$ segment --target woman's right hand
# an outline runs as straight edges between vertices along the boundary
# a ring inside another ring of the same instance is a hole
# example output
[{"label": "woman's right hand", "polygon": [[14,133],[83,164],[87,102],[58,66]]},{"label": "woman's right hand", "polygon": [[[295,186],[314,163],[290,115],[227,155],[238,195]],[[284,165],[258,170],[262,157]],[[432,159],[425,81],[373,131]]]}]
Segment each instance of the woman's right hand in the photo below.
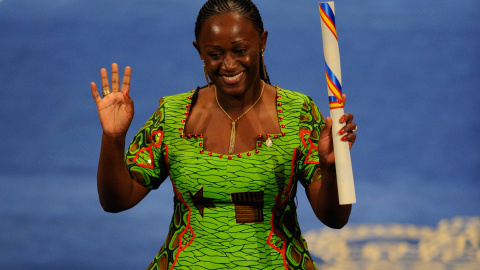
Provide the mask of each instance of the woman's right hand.
[{"label": "woman's right hand", "polygon": [[[102,89],[104,94],[103,98],[100,97],[95,83],[91,81],[91,91],[96,104],[104,135],[111,137],[125,137],[134,115],[134,106],[133,101],[129,96],[129,92],[131,73],[131,68],[127,66],[125,69],[122,85],[119,92],[119,80],[118,65],[114,62],[112,65],[112,87],[110,92],[107,70],[103,67],[100,72],[102,83]],[[109,93],[106,96],[105,93]]]}]

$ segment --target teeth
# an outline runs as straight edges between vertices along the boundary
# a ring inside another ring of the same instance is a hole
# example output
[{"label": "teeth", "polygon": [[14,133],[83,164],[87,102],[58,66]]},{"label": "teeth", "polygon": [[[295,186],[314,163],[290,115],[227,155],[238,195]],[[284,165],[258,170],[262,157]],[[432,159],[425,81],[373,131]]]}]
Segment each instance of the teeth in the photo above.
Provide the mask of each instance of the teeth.
[{"label": "teeth", "polygon": [[225,79],[229,81],[233,81],[237,79],[242,75],[243,75],[244,72],[242,72],[234,76],[224,76]]}]

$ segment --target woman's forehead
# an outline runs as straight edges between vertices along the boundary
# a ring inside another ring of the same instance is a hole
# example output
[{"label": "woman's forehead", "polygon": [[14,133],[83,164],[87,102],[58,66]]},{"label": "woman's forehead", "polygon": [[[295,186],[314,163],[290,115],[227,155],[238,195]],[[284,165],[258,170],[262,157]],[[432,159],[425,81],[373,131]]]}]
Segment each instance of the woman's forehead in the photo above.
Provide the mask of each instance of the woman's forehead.
[{"label": "woman's forehead", "polygon": [[259,35],[252,22],[241,14],[231,12],[226,14],[215,15],[206,20],[203,25],[200,32],[200,40],[202,40],[202,37],[206,39],[217,38],[222,38],[239,39],[237,38],[247,39]]}]

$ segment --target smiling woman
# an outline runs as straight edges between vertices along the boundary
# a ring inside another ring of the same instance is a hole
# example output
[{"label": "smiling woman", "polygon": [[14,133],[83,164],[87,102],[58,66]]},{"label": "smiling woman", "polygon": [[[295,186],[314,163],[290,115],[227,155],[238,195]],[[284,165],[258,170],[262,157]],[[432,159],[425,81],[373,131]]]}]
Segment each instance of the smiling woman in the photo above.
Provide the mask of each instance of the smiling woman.
[{"label": "smiling woman", "polygon": [[[205,20],[197,39],[193,42],[205,64],[205,71],[214,83],[198,93],[198,104],[208,105],[212,101],[217,101],[216,104],[212,102],[209,107],[195,106],[186,125],[187,132],[193,134],[205,134],[205,149],[215,152],[232,154],[235,148],[240,152],[254,149],[256,134],[276,134],[280,133],[276,112],[275,101],[275,89],[272,85],[265,86],[265,82],[260,78],[261,51],[265,49],[267,37],[267,31],[263,31],[260,35],[253,27],[253,23],[242,15],[232,12],[217,15]],[[236,136],[236,122],[242,120],[249,110],[263,115],[258,124],[261,128],[238,129],[238,138],[233,141]],[[218,123],[220,130],[209,129],[203,123],[209,120]],[[230,146],[228,151],[224,150],[226,145]],[[225,136],[230,129],[230,136]],[[258,102],[260,106],[255,106]]]},{"label": "smiling woman", "polygon": [[[98,170],[98,190],[101,203],[105,211],[118,212],[131,208],[141,201],[152,189],[156,189],[169,176],[172,182],[174,197],[174,211],[167,239],[148,269],[316,269],[297,221],[295,199],[298,183],[304,186],[312,208],[320,221],[333,228],[341,228],[347,223],[352,205],[339,205],[332,142],[332,122],[330,118],[324,119],[310,97],[271,85],[264,66],[262,54],[266,47],[268,35],[256,6],[250,0],[209,0],[200,10],[195,29],[196,40],[192,42],[203,62],[207,84],[189,92],[161,98],[158,108],[133,139],[124,158],[125,136],[133,116],[133,100],[129,97],[130,81],[130,67],[126,68],[121,88],[117,64],[112,64],[112,86],[110,90],[106,69],[101,70],[103,94],[101,99],[94,82],[91,87],[103,129],[102,145]],[[346,125],[339,132],[344,135],[344,142],[352,145],[356,138],[353,114],[345,114],[341,120]]]}]

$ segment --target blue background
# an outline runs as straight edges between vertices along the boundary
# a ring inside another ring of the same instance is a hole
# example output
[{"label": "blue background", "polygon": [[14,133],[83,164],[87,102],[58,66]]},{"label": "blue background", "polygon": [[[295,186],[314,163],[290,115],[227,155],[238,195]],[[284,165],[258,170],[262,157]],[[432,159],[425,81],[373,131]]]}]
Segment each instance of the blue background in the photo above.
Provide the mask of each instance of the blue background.
[{"label": "blue background", "polygon": [[[166,235],[172,212],[173,193],[168,181],[133,209],[119,214],[107,214],[100,208],[96,191],[96,169],[100,147],[101,129],[89,85],[92,80],[100,84],[99,69],[117,61],[121,70],[127,65],[132,67],[131,97],[135,100],[136,113],[128,135],[129,141],[154,110],[160,97],[187,91],[204,84],[202,64],[192,44],[194,23],[203,1],[172,0],[168,1],[20,0],[0,0],[0,118],[2,150],[0,157],[0,262],[2,269],[48,269],[69,267],[73,269],[144,269],[159,249]],[[336,15],[342,65],[343,90],[348,96],[346,111],[354,113],[359,128],[357,141],[352,152],[357,197],[350,223],[392,223],[434,225],[442,218],[479,215],[480,132],[479,107],[480,57],[480,3],[476,0],[453,1],[439,0],[412,1],[372,0],[368,1],[336,1]],[[265,60],[272,83],[285,88],[306,93],[313,97],[324,114],[328,114],[319,13],[316,1],[281,1],[256,1],[269,34]],[[303,193],[299,192],[299,218],[303,231],[324,226],[314,217]]]}]

